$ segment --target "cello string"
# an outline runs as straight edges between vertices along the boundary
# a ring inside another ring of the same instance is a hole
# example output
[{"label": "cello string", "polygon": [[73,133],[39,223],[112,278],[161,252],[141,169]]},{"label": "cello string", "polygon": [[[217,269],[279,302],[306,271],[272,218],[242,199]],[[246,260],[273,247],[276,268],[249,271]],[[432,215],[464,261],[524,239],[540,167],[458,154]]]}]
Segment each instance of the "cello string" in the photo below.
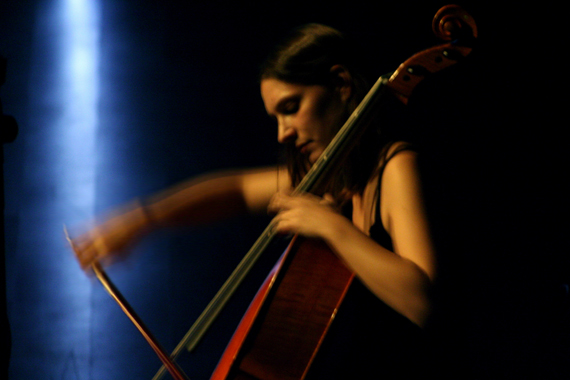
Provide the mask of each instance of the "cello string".
[{"label": "cello string", "polygon": [[[192,351],[196,346],[249,272],[264,251],[273,241],[276,235],[274,230],[275,222],[272,220],[232,273],[184,336],[170,355],[175,361],[184,346],[187,351]],[[353,133],[370,109],[369,104],[378,99],[380,91],[387,82],[386,76],[381,76],[351,115],[325,150],[293,192],[293,196],[302,192],[310,192],[317,184],[317,177],[322,178],[327,171],[331,170],[336,158],[345,148],[346,136]],[[157,372],[152,380],[160,380],[166,371],[163,365]]]}]

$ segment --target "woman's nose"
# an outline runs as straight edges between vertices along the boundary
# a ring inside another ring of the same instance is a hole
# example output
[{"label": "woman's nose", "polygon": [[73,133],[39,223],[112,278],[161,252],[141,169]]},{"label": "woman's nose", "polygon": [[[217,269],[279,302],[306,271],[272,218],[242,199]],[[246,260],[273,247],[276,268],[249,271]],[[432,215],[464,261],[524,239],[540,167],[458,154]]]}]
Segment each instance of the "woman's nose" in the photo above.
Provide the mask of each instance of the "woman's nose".
[{"label": "woman's nose", "polygon": [[290,142],[295,140],[297,136],[296,130],[291,126],[281,120],[278,123],[278,142],[282,144]]}]

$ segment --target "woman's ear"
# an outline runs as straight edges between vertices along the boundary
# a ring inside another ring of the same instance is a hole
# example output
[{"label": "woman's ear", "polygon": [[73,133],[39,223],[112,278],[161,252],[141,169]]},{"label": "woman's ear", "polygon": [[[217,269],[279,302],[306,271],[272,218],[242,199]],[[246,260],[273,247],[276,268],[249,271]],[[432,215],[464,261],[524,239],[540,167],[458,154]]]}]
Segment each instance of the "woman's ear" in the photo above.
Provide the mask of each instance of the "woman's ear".
[{"label": "woman's ear", "polygon": [[352,81],[352,77],[349,71],[342,65],[338,64],[331,67],[330,72],[332,77],[334,88],[338,90],[340,94],[342,100],[346,102],[351,98],[352,94],[352,88],[353,84]]}]

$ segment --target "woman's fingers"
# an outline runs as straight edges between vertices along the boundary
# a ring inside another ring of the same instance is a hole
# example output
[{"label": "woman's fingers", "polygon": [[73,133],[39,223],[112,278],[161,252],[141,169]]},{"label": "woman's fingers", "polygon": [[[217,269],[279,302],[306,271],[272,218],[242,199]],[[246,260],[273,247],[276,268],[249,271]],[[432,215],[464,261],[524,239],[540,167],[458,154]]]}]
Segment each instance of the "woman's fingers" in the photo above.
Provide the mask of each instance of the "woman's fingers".
[{"label": "woman's fingers", "polygon": [[334,201],[331,195],[326,195],[322,198],[311,194],[304,194],[293,196],[278,194],[273,199],[270,206],[270,210],[277,213],[274,219],[275,223],[275,228],[278,233],[285,234],[297,233],[309,237],[323,237],[327,232],[332,230],[332,224],[337,223],[339,214]]},{"label": "woman's fingers", "polygon": [[326,193],[321,200],[321,203],[332,207],[336,206],[336,203],[332,195],[328,193]]},{"label": "woman's fingers", "polygon": [[85,270],[96,257],[96,253],[93,249],[89,239],[86,237],[87,233],[76,238],[72,239],[69,235],[66,227],[64,225],[64,231],[65,237],[69,244],[75,256],[79,263],[81,268]]},{"label": "woman's fingers", "polygon": [[124,243],[117,241],[115,234],[99,225],[76,238],[69,240],[78,261],[82,269],[87,270],[95,261],[105,260],[106,262],[110,255],[118,254],[120,250],[124,248]]},{"label": "woman's fingers", "polygon": [[109,264],[124,257],[128,254],[127,249],[131,246],[146,233],[150,231],[152,222],[144,208],[137,200],[130,205],[126,206],[121,209],[111,213],[107,218],[77,237],[72,239],[67,236],[81,267],[85,269],[89,268],[94,262],[100,262]]}]

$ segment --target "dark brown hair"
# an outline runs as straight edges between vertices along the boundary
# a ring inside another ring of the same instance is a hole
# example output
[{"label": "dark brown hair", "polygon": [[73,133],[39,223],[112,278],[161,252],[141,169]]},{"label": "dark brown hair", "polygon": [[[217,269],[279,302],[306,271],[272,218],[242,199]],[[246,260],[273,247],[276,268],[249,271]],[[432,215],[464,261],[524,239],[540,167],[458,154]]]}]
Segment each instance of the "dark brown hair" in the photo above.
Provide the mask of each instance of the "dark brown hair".
[{"label": "dark brown hair", "polygon": [[[340,32],[333,28],[318,24],[309,24],[296,29],[280,44],[272,51],[261,67],[260,80],[272,78],[295,84],[333,86],[333,78],[330,69],[335,65],[342,65],[350,74],[352,82],[352,94],[348,106],[347,118],[366,94],[371,86],[371,81],[367,73],[366,62],[354,45]],[[382,148],[389,145],[385,139],[381,139],[375,128],[367,128],[365,134],[352,150],[341,169],[333,174],[333,178],[320,192],[331,192],[337,199],[346,197],[350,193],[363,191],[378,162]],[[310,162],[295,149],[294,144],[285,144],[287,166],[294,186],[298,184],[310,167]]]}]

